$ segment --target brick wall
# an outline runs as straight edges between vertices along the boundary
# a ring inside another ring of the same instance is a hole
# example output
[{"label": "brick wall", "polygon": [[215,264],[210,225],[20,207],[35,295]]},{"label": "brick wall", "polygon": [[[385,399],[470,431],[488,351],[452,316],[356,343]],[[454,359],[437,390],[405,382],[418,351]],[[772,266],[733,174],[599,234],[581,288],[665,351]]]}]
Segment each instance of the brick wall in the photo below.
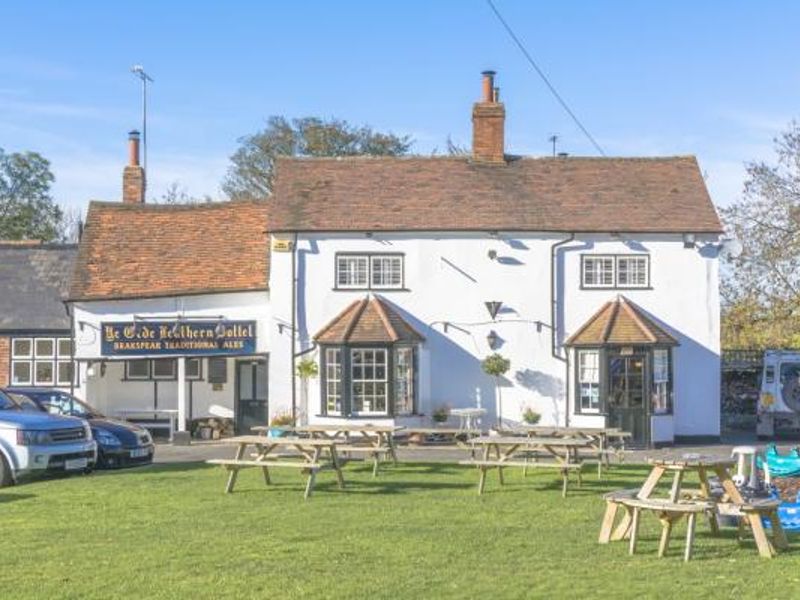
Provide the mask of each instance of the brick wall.
[{"label": "brick wall", "polygon": [[0,336],[0,388],[9,385],[10,362],[11,346],[9,336]]},{"label": "brick wall", "polygon": [[500,163],[504,162],[504,133],[505,111],[503,104],[494,102],[483,102],[474,104],[473,113],[473,159],[479,162]]}]

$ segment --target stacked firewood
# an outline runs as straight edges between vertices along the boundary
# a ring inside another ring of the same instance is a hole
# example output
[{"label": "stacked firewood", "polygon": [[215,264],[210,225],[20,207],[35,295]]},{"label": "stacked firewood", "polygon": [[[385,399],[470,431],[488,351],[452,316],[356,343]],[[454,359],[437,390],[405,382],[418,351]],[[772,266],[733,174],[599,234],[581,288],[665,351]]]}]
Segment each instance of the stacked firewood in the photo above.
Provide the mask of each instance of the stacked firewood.
[{"label": "stacked firewood", "polygon": [[192,419],[192,438],[204,440],[215,440],[234,435],[234,424],[232,419],[217,417],[208,417],[204,418]]}]

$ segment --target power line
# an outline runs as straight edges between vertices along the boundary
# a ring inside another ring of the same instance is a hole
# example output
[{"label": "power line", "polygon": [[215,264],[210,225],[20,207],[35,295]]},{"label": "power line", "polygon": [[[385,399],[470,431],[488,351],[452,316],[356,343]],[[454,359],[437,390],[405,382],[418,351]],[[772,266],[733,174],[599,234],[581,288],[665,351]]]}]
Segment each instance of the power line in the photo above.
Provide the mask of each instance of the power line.
[{"label": "power line", "polygon": [[555,88],[546,75],[534,60],[521,41],[516,35],[499,11],[492,0],[485,0],[497,18],[528,61],[556,99],[584,134],[602,157],[606,155],[602,148],[571,109]]}]

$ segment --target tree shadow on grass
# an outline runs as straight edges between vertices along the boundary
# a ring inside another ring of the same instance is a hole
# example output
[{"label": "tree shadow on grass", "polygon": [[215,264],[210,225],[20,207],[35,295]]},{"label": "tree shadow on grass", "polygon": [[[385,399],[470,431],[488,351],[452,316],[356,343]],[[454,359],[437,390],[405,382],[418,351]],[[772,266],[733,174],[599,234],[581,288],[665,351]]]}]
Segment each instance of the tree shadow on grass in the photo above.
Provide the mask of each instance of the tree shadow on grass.
[{"label": "tree shadow on grass", "polygon": [[3,504],[21,500],[26,500],[38,497],[34,494],[23,493],[21,494],[4,494],[0,493],[0,505]]}]

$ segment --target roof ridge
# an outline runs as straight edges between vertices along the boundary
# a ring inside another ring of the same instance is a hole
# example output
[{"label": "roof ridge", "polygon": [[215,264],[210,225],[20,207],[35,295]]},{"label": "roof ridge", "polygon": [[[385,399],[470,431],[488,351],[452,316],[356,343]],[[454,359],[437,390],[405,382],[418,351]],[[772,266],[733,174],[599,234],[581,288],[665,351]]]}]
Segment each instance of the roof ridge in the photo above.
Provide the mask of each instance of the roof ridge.
[{"label": "roof ridge", "polygon": [[369,302],[368,300],[368,296],[365,297],[357,301],[358,303],[346,327],[342,337],[344,342],[349,341],[355,327],[358,323],[366,308]]},{"label": "roof ridge", "polygon": [[358,302],[361,302],[361,300],[357,299],[350,303],[343,309],[320,330],[314,337],[315,339],[321,337],[329,331],[337,321],[344,317],[351,309],[353,309]]},{"label": "roof ridge", "polygon": [[643,334],[653,343],[657,342],[657,337],[647,325],[643,321],[638,313],[624,296],[620,295],[619,299],[619,303],[640,329]]},{"label": "roof ridge", "polygon": [[389,334],[390,339],[394,342],[398,340],[399,336],[390,321],[387,314],[381,298],[374,294],[372,300],[375,304],[379,317],[387,330]]}]

